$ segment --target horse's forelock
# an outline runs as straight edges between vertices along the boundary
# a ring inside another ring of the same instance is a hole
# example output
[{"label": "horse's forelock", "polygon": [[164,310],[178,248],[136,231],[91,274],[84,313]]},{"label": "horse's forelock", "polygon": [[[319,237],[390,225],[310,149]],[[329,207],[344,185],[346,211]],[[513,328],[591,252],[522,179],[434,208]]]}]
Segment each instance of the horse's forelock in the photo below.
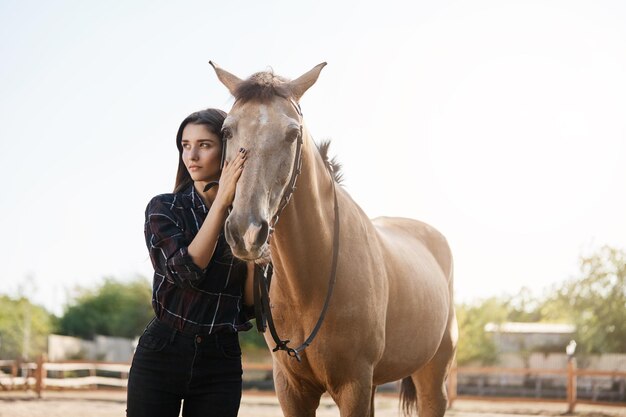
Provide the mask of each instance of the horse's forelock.
[{"label": "horse's forelock", "polygon": [[263,103],[267,103],[277,96],[284,98],[288,98],[292,95],[288,85],[288,79],[274,74],[271,69],[268,71],[255,73],[247,79],[240,83],[237,87],[234,95],[236,100],[241,102],[256,101]]}]

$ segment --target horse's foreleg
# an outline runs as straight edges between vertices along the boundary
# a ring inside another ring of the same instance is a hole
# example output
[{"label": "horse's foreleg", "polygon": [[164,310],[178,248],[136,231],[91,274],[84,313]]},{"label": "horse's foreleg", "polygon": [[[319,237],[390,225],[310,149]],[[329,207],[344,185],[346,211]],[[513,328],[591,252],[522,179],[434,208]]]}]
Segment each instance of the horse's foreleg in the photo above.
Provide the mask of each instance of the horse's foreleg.
[{"label": "horse's foreleg", "polygon": [[306,384],[301,381],[290,379],[275,363],[274,368],[274,381],[276,393],[282,410],[285,417],[315,417],[316,410],[319,405],[320,399],[323,391],[310,385]]},{"label": "horse's foreleg", "polygon": [[375,401],[375,397],[377,386],[373,385],[375,386],[372,386],[371,400],[370,405],[370,412],[369,417],[374,417],[375,411],[375,407],[374,405]]},{"label": "horse's foreleg", "polygon": [[346,378],[346,382],[335,389],[328,391],[333,398],[339,408],[341,417],[354,417],[373,416],[373,408],[374,388],[371,377],[363,379],[355,378]]}]

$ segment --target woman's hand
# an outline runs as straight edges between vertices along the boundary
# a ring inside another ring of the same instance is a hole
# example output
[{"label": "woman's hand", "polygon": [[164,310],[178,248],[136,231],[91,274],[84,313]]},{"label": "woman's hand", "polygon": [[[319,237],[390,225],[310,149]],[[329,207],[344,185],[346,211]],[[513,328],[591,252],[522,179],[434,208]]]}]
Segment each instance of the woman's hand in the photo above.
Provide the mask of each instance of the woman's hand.
[{"label": "woman's hand", "polygon": [[218,190],[215,198],[215,202],[225,208],[229,207],[232,203],[235,195],[237,182],[239,179],[243,170],[247,152],[244,148],[240,148],[240,150],[232,161],[225,161],[225,163],[220,177]]},{"label": "woman's hand", "polygon": [[216,247],[220,231],[224,226],[227,214],[227,209],[233,202],[235,194],[237,182],[241,175],[246,157],[246,151],[242,148],[230,163],[226,162],[221,174],[215,199],[212,203],[206,218],[195,237],[188,247],[188,252],[194,262],[199,268],[203,269],[207,267],[212,257]]}]

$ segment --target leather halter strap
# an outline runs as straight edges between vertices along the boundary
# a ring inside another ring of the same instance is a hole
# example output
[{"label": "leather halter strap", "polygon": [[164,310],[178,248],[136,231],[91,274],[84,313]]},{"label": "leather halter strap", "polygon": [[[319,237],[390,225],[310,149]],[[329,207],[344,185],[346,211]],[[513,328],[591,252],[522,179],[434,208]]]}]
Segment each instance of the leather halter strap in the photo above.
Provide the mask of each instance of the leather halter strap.
[{"label": "leather halter strap", "polygon": [[[321,327],[327,312],[335,285],[339,250],[339,236],[340,228],[339,209],[335,182],[331,175],[331,183],[333,192],[334,204],[333,250],[331,268],[329,277],[327,294],[319,317],[312,331],[302,344],[295,348],[289,347],[290,340],[280,338],[276,329],[271,310],[271,305],[269,295],[269,288],[273,271],[273,265],[269,262],[260,274],[255,269],[253,288],[257,328],[259,332],[265,332],[267,326],[276,345],[272,351],[285,350],[290,357],[294,357],[301,363],[300,352],[304,351],[314,340]],[[287,206],[296,187],[295,184],[298,176],[301,172],[302,159],[301,150],[303,140],[302,135],[302,124],[297,146],[294,166],[291,178],[278,210],[272,220],[269,231],[273,231],[283,209]],[[294,101],[290,100],[297,112],[302,118],[302,113],[298,104]]]},{"label": "leather halter strap", "polygon": [[297,178],[301,172],[302,162],[303,129],[302,120],[303,116],[299,104],[291,98],[289,100],[292,105],[300,117],[300,125],[299,127],[300,131],[297,140],[296,149],[291,177],[282,198],[279,206],[269,225],[270,229],[270,236],[273,231],[275,226],[279,219],[280,215],[289,202],[296,188],[296,184]]},{"label": "leather halter strap", "polygon": [[[327,292],[324,304],[318,320],[310,334],[302,344],[295,348],[289,347],[290,340],[280,338],[277,332],[272,315],[269,294],[269,288],[274,267],[270,261],[263,270],[260,274],[255,266],[253,289],[256,322],[258,331],[264,333],[269,326],[271,335],[276,345],[273,351],[285,350],[290,357],[294,357],[301,363],[300,353],[312,343],[321,327],[326,315],[330,302],[335,284],[338,261],[340,223],[338,202],[335,181],[331,174],[331,182],[333,191],[334,203],[333,252]],[[300,117],[300,131],[297,141],[293,167],[290,180],[283,195],[279,206],[269,225],[268,241],[279,219],[282,212],[289,203],[296,188],[296,181],[301,172],[302,162],[303,129],[301,108],[297,102],[290,98],[290,102]],[[222,170],[225,163],[227,140],[223,139],[222,145],[221,166]],[[205,191],[219,183],[213,182],[205,186]]]},{"label": "leather halter strap", "polygon": [[289,356],[296,358],[298,362],[301,362],[300,352],[307,348],[312,343],[321,327],[326,315],[330,302],[336,281],[336,275],[338,262],[340,222],[339,215],[339,209],[335,181],[331,176],[334,200],[333,254],[326,298],[319,317],[313,329],[310,334],[302,344],[295,348],[288,347],[290,340],[286,339],[281,339],[278,334],[274,323],[269,296],[269,287],[274,266],[270,263],[266,266],[262,273],[258,273],[255,269],[254,280],[254,293],[255,313],[258,332],[264,332],[269,327],[271,335],[276,345],[272,352],[282,350],[286,351]]},{"label": "leather halter strap", "polygon": [[[281,199],[281,203],[270,223],[270,234],[282,211],[289,202],[292,195],[295,190],[295,184],[298,176],[301,172],[302,160],[303,128],[302,123],[299,124],[300,132],[297,139],[296,151],[294,161],[294,166],[291,177],[284,194]],[[227,142],[227,138],[222,138],[222,145],[220,167],[220,172],[224,167],[226,158]],[[301,119],[303,115],[300,107],[297,102],[290,98],[289,100],[292,105]],[[205,192],[214,186],[219,185],[219,181],[213,181],[206,185],[204,190]]]}]

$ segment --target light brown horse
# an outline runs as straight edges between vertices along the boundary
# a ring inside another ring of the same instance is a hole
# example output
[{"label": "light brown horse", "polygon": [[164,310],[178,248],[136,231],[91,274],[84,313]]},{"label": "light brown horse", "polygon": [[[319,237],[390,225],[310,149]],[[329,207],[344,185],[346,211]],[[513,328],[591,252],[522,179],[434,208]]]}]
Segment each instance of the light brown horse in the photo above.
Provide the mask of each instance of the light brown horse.
[{"label": "light brown horse", "polygon": [[[303,122],[298,103],[303,94],[315,83],[325,63],[319,65],[291,82],[270,72],[260,72],[243,81],[212,63],[219,79],[236,99],[224,123],[228,161],[241,146],[249,150],[249,158],[238,184],[232,209],[225,226],[226,236],[235,256],[248,260],[258,260],[270,254],[275,270],[270,293],[272,311],[279,335],[297,345],[304,341],[316,324],[328,291],[334,241],[334,191],[337,196],[340,226],[336,283],[325,319],[315,340],[302,354],[301,363],[282,352],[273,353],[275,387],[284,415],[290,417],[314,416],[322,394],[327,391],[337,404],[343,417],[373,416],[375,386],[402,379],[405,404],[412,408],[416,400],[420,417],[443,416],[447,406],[445,380],[456,349],[457,327],[452,297],[453,289],[452,255],[445,238],[431,226],[416,220],[386,217],[370,220],[344,189],[333,184],[332,165],[318,150]],[[301,138],[302,166],[291,201],[286,205],[268,244],[268,236],[273,217],[278,212],[297,164],[296,147]],[[274,342],[266,332],[267,344],[273,348]]]}]

